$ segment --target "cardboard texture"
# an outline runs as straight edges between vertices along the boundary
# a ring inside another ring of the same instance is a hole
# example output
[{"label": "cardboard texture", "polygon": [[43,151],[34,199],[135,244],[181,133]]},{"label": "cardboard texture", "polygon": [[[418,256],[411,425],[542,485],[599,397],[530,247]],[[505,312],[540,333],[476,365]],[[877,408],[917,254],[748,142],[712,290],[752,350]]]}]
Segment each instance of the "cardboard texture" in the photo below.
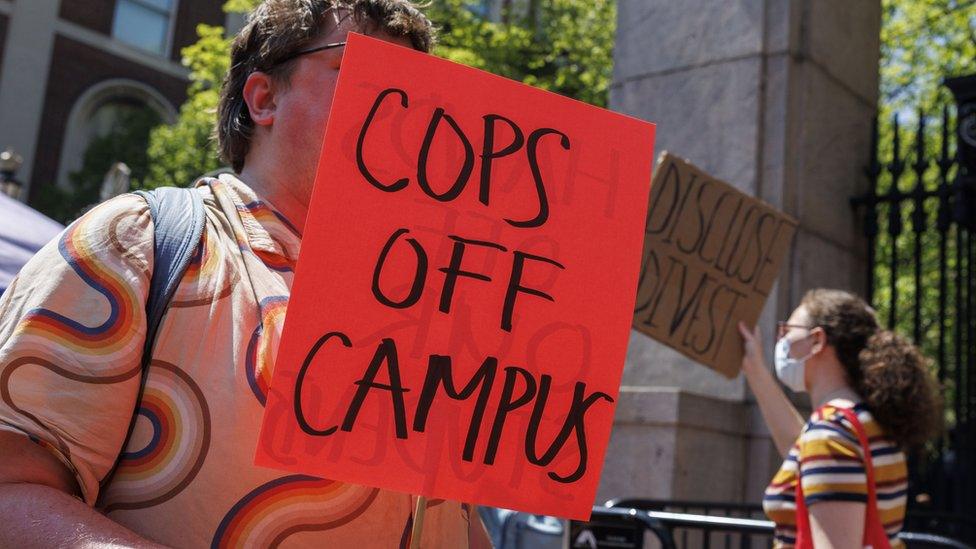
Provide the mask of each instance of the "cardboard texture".
[{"label": "cardboard texture", "polygon": [[686,356],[732,379],[739,374],[743,354],[742,339],[736,327],[740,319],[750,326],[756,324],[770,290],[786,257],[797,226],[794,219],[769,205],[706,173],[685,160],[664,151],[661,156],[654,176],[647,219],[638,294],[633,320],[635,329],[677,350]]},{"label": "cardboard texture", "polygon": [[397,46],[353,34],[348,41],[327,131],[257,451],[257,464],[344,481],[427,496],[583,519],[590,516],[613,420],[636,292],[653,157],[653,125]]}]

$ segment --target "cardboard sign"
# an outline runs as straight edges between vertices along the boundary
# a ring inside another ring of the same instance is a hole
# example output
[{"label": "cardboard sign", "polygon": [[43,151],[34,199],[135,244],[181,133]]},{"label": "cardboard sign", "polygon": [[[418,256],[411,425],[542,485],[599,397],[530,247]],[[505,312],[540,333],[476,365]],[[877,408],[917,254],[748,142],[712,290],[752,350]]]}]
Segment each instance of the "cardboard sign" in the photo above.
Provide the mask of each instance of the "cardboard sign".
[{"label": "cardboard sign", "polygon": [[257,464],[426,496],[570,517],[589,517],[612,424],[636,291],[652,163],[653,125],[387,43],[357,35],[350,36],[328,126],[258,449]]},{"label": "cardboard sign", "polygon": [[737,376],[743,359],[742,340],[737,328],[739,319],[751,327],[757,322],[766,298],[785,258],[797,225],[796,221],[765,203],[738,190],[731,185],[716,179],[689,163],[668,153],[663,153],[655,173],[647,219],[639,289],[633,320],[633,327],[730,378]]}]

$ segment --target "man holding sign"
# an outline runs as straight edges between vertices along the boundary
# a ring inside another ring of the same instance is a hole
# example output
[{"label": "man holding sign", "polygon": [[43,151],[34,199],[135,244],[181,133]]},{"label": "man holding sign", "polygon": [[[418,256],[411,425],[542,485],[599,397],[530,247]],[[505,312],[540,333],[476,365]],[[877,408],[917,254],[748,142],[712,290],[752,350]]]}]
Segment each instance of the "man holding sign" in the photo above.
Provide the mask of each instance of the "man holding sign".
[{"label": "man holding sign", "polygon": [[[154,265],[153,223],[144,200],[128,194],[99,206],[72,225],[28,264],[0,302],[0,475],[0,546],[186,546],[190,547],[271,546],[397,547],[410,535],[416,496],[304,474],[288,474],[252,464],[302,234],[325,127],[348,36],[352,30],[419,51],[430,50],[432,25],[407,0],[267,0],[252,15],[233,45],[232,65],[222,92],[218,135],[223,155],[240,175],[201,180],[196,187],[206,206],[206,224],[197,254],[173,296],[158,333],[143,386],[140,364],[147,327],[145,304]],[[487,540],[471,504],[430,500],[426,510],[424,547],[483,547]]]}]

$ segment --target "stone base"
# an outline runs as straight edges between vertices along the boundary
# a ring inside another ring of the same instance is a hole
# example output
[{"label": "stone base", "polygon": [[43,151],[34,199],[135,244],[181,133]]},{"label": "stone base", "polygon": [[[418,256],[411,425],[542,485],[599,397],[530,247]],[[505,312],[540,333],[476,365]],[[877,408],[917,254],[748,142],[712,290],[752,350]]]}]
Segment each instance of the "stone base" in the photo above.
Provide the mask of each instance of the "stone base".
[{"label": "stone base", "polygon": [[[631,497],[726,502],[759,501],[761,490],[779,463],[767,433],[756,434],[758,411],[750,404],[697,395],[674,388],[623,386],[621,390],[612,434],[605,461],[596,503],[601,504],[610,498]],[[760,485],[758,493],[753,485]]]}]

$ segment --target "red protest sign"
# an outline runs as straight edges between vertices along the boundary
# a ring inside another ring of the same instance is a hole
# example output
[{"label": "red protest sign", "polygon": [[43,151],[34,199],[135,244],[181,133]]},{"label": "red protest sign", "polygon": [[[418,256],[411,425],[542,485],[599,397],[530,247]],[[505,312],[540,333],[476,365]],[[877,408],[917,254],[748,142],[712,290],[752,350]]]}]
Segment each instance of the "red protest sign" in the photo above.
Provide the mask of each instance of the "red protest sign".
[{"label": "red protest sign", "polygon": [[353,34],[349,40],[329,122],[255,462],[261,465],[422,495],[577,518],[589,517],[609,437],[635,300],[652,161],[653,125],[374,39]]}]

